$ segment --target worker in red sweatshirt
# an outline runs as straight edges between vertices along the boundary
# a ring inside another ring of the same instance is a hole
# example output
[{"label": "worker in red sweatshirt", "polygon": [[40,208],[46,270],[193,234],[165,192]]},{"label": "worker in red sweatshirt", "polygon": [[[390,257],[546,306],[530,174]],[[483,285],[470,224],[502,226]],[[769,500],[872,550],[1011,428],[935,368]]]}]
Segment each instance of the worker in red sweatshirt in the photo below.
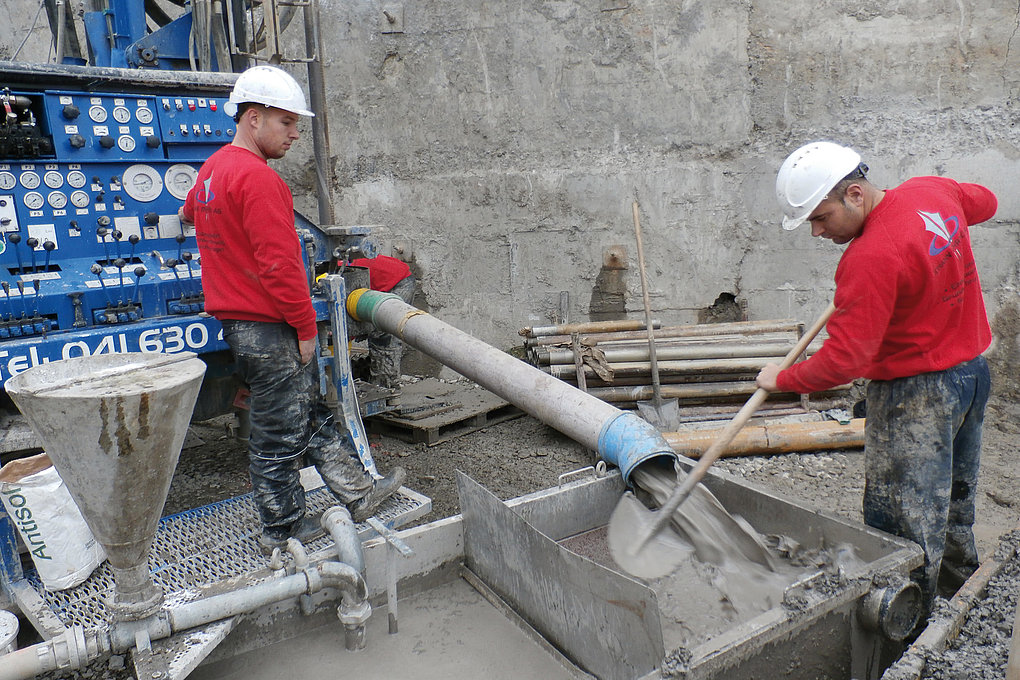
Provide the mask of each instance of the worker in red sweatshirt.
[{"label": "worker in red sweatshirt", "polygon": [[867,378],[864,517],[866,524],[918,543],[925,552],[925,565],[913,574],[923,593],[923,603],[929,611],[941,581],[944,592],[955,591],[979,564],[973,532],[983,418],[990,387],[989,370],[982,354],[990,345],[991,337],[968,227],[992,218],[998,201],[988,188],[939,177],[916,177],[885,191],[870,183],[858,152],[831,142],[815,142],[798,149],[786,159],[777,176],[776,192],[785,214],[783,225],[788,230],[808,221],[812,235],[847,245],[836,270],[835,313],[827,324],[828,338],[814,356],[781,372],[775,364],[764,366],[756,381],[765,390],[804,393],[824,390],[861,377]]},{"label": "worker in red sweatshirt", "polygon": [[[350,265],[368,268],[370,279],[370,288],[377,291],[386,292],[399,296],[405,303],[412,304],[417,282],[408,264],[399,259],[383,255],[378,255],[372,258],[360,258],[352,260]],[[403,344],[399,338],[385,331],[375,330],[368,337],[370,372],[370,380],[376,384],[389,388],[395,387],[401,375],[401,363]]]},{"label": "worker in red sweatshirt", "polygon": [[269,159],[281,159],[298,138],[299,116],[310,116],[301,87],[288,73],[276,67],[260,65],[241,73],[223,110],[237,122],[234,140],[214,153],[203,165],[180,213],[183,222],[194,223],[201,256],[206,310],[222,323],[224,336],[233,353],[237,372],[250,388],[249,474],[263,527],[260,544],[266,554],[284,546],[290,536],[307,543],[325,533],[314,518],[305,515],[305,496],[299,473],[306,460],[314,465],[335,497],[349,508],[355,521],[364,521],[401,486],[406,473],[398,466],[376,481],[361,464],[343,424],[335,424],[333,414],[319,393],[316,314],[312,306],[300,240],[295,229],[292,194],[286,184],[268,164]]}]

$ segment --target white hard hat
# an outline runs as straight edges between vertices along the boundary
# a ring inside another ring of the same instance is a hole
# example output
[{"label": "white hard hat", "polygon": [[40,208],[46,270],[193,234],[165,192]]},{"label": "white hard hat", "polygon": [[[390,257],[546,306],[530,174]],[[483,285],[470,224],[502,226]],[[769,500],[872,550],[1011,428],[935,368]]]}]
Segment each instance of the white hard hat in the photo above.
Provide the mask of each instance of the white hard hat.
[{"label": "white hard hat", "polygon": [[291,75],[279,68],[267,65],[259,65],[242,72],[237,80],[228,100],[223,107],[223,112],[232,117],[236,114],[239,104],[248,102],[261,104],[285,110],[298,115],[315,116],[307,108],[305,96],[299,84]]},{"label": "white hard hat", "polygon": [[820,141],[802,146],[790,155],[783,163],[778,173],[776,183],[776,195],[784,213],[783,228],[787,230],[794,229],[806,220],[834,186],[858,167],[861,161],[860,155],[851,149],[832,142]]}]

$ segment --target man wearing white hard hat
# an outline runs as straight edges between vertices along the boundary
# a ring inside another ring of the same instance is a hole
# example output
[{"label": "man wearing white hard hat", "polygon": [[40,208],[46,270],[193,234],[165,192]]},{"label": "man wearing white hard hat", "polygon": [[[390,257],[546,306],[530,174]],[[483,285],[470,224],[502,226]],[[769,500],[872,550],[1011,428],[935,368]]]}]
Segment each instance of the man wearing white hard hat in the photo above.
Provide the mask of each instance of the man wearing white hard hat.
[{"label": "man wearing white hard hat", "polygon": [[923,604],[930,609],[940,583],[946,593],[956,588],[978,565],[973,529],[983,416],[990,386],[988,367],[981,353],[990,346],[991,335],[970,240],[969,226],[991,219],[998,201],[988,188],[939,177],[915,177],[892,189],[881,190],[866,179],[867,168],[855,150],[830,142],[815,142],[799,148],[785,160],[777,176],[776,193],[784,214],[783,227],[789,231],[807,221],[812,235],[847,245],[836,270],[835,312],[827,325],[828,339],[814,356],[781,372],[774,363],[765,367],[756,379],[766,390],[805,393],[820,391],[863,377],[871,379],[867,391],[864,515],[866,524],[917,542],[925,551],[925,566],[913,574],[923,593]]},{"label": "man wearing white hard hat", "polygon": [[305,515],[305,497],[299,473],[305,459],[313,464],[338,500],[348,506],[356,522],[364,521],[403,484],[404,470],[398,467],[377,481],[364,469],[344,428],[333,423],[333,414],[319,394],[316,315],[311,302],[301,243],[295,229],[292,193],[267,160],[282,158],[299,137],[298,123],[301,116],[311,116],[301,87],[288,73],[276,67],[260,65],[241,73],[223,110],[237,123],[234,139],[211,156],[202,167],[180,213],[183,220],[194,224],[201,257],[206,311],[219,319],[234,356],[237,372],[250,388],[249,472],[263,528],[260,544],[266,554],[283,547],[290,536],[306,543],[324,534],[316,519]]}]

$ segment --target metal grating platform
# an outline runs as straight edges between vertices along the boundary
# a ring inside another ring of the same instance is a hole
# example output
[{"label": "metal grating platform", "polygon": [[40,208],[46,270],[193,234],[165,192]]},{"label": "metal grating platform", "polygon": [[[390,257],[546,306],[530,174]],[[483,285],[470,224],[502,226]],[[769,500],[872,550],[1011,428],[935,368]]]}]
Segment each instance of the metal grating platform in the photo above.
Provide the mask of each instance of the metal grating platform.
[{"label": "metal grating platform", "polygon": [[[265,571],[268,559],[261,554],[258,542],[261,527],[252,496],[249,494],[161,519],[149,558],[149,565],[153,580],[164,592],[167,602],[185,602],[198,598],[195,587]],[[53,592],[46,590],[33,572],[26,577],[44,605],[66,626],[78,625],[90,629],[106,629],[111,618],[104,601],[114,593],[114,578],[108,563],[104,562],[85,582],[74,588]],[[389,528],[398,528],[431,512],[431,499],[402,486],[396,495],[386,501],[376,516]],[[306,493],[308,512],[319,513],[338,503],[335,498],[324,486]],[[306,545],[309,555],[332,546],[331,539],[327,535]],[[363,523],[358,525],[359,536],[364,540],[377,534],[372,528]]]}]

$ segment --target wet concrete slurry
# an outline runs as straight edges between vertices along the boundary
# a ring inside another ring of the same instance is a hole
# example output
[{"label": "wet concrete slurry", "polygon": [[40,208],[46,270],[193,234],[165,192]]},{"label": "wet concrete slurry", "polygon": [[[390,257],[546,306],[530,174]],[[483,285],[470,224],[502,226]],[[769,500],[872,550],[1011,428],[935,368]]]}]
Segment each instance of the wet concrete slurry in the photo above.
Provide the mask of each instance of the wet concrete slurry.
[{"label": "wet concrete slurry", "polygon": [[189,680],[279,680],[283,678],[355,678],[362,680],[413,678],[420,680],[449,680],[455,678],[484,678],[488,680],[516,680],[522,678],[564,679],[576,677],[483,598],[463,580],[457,580],[399,602],[399,634],[389,635],[386,607],[375,608],[368,624],[365,649],[354,652],[345,650],[343,627],[339,624],[324,627],[295,639],[279,643],[224,661],[202,667],[189,676]]}]

